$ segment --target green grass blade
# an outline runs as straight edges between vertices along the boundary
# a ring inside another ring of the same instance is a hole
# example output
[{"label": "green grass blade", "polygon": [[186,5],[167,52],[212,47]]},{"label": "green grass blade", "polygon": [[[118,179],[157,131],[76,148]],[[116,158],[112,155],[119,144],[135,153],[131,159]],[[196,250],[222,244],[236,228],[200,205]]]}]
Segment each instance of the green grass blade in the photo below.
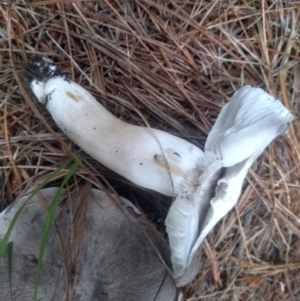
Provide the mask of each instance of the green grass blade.
[{"label": "green grass blade", "polygon": [[13,248],[13,242],[9,242],[7,245],[7,254],[8,272],[8,278],[9,282],[10,292],[11,301],[13,301],[12,286],[12,266]]},{"label": "green grass blade", "polygon": [[262,34],[262,25],[260,20],[262,18],[260,17],[259,16],[255,2],[255,0],[252,0],[252,3],[254,10],[256,20],[256,24],[259,35],[260,37]]},{"label": "green grass blade", "polygon": [[71,157],[48,176],[46,178],[37,188],[24,203],[18,210],[14,217],[13,218],[9,227],[0,245],[0,258],[3,257],[10,235],[18,219],[26,205],[35,195],[37,193],[47,184],[62,170],[66,168],[73,160]]},{"label": "green grass blade", "polygon": [[[42,261],[46,245],[47,240],[56,208],[61,197],[61,195],[63,188],[69,180],[75,173],[79,166],[78,162],[74,162],[71,167],[69,171],[66,175],[55,196],[53,199],[48,211],[48,212],[44,229],[41,243],[37,266],[36,270],[36,274],[34,292],[34,301],[38,300],[37,299],[37,295],[38,287],[40,276]],[[79,161],[83,161],[86,155],[87,154],[81,153],[78,157]]]}]

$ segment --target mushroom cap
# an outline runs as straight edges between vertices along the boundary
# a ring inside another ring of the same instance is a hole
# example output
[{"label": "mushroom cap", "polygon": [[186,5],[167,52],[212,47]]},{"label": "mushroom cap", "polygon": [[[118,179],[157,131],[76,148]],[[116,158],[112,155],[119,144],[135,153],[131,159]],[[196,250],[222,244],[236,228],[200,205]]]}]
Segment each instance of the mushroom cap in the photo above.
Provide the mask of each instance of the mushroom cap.
[{"label": "mushroom cap", "polygon": [[[161,258],[169,258],[169,248],[162,236],[153,226],[143,222],[136,209],[127,199],[119,198],[125,213],[120,210],[104,192],[93,189],[85,200],[77,194],[72,194],[70,198],[66,198],[66,191],[55,213],[55,226],[51,226],[43,258],[38,290],[38,300],[44,301],[53,300],[64,300],[68,291],[71,300],[75,301],[144,300],[159,300],[164,301],[175,300],[176,290]],[[33,295],[36,269],[42,235],[47,214],[36,196],[26,205],[9,239],[13,242],[12,288],[14,300],[32,301]],[[0,214],[0,239],[3,238],[16,212],[28,197],[24,196],[17,200]],[[0,260],[0,282],[1,300],[10,300],[7,266],[7,260],[6,256]],[[41,190],[40,194],[48,206],[59,188],[48,188]]]}]

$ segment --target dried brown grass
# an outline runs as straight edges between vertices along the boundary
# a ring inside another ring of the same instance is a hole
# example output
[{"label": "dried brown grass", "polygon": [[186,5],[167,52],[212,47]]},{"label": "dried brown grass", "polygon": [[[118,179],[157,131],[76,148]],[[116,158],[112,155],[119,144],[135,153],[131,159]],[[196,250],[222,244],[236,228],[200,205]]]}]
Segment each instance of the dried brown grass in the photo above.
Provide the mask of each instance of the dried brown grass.
[{"label": "dried brown grass", "polygon": [[[70,72],[74,80],[92,92],[103,105],[117,116],[131,123],[145,125],[137,110],[141,113],[152,127],[161,129],[184,138],[203,148],[207,134],[225,101],[229,100],[235,90],[246,84],[261,87],[279,98],[295,115],[299,117],[300,75],[299,59],[300,45],[299,1],[232,1],[151,0],[121,1],[116,0],[92,1],[31,1],[19,0],[0,4],[0,146],[1,164],[0,169],[1,207],[6,206],[19,194],[38,184],[69,155],[78,149],[60,132],[44,109],[34,102],[28,93],[18,87],[16,68],[34,55],[45,55]],[[300,204],[299,199],[300,151],[299,122],[295,120],[288,135],[275,141],[259,159],[248,175],[239,204],[214,229],[207,238],[201,270],[197,279],[185,289],[187,300],[294,300],[300,300]],[[137,188],[91,159],[87,159],[85,169],[81,168],[73,182],[77,187],[89,181],[98,186],[107,186],[105,179],[109,181],[117,191],[147,207],[153,201],[163,217],[169,205],[166,198]],[[61,46],[60,50],[53,40]]]}]

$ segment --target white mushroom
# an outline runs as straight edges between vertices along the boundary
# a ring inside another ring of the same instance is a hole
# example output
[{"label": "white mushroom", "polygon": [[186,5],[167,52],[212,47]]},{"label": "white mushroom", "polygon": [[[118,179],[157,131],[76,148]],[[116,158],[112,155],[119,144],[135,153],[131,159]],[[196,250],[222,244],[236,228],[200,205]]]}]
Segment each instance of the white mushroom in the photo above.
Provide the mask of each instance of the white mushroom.
[{"label": "white mushroom", "polygon": [[[203,184],[186,194],[179,195],[171,207],[166,221],[171,247],[174,278],[179,286],[187,284],[197,273],[193,259],[197,254],[204,239],[219,220],[231,210],[237,202],[241,192],[243,183],[249,168],[269,144],[274,139],[279,135],[284,135],[288,128],[287,123],[294,119],[293,115],[276,99],[261,89],[245,86],[235,93],[231,101],[224,106],[216,122],[208,136],[205,148],[205,154],[212,152],[218,158],[215,162],[209,165],[200,178]],[[221,166],[225,167],[224,173],[218,180],[219,172]],[[214,182],[215,195],[210,191]],[[210,201],[210,205],[206,203],[205,195]],[[174,231],[174,224],[179,226]],[[199,207],[201,214],[198,224],[199,214]],[[202,209],[204,204],[208,210]]]},{"label": "white mushroom", "polygon": [[[293,120],[293,117],[279,101],[261,89],[246,86],[235,93],[232,99],[222,110],[212,130],[208,136],[204,152],[187,141],[158,130],[126,124],[115,117],[99,104],[90,93],[75,83],[69,80],[59,70],[40,59],[31,61],[26,68],[38,76],[31,81],[32,90],[40,102],[44,103],[55,121],[64,133],[90,155],[114,171],[137,184],[176,198],[169,211],[166,223],[170,246],[174,277],[179,287],[192,280],[198,271],[201,245],[205,237],[217,222],[235,205],[241,192],[243,182],[249,168],[256,159],[276,136],[284,134],[287,129],[287,123]],[[224,175],[221,171],[225,168]]]},{"label": "white mushroom", "polygon": [[34,59],[27,65],[27,69],[35,73],[38,78],[31,81],[31,89],[39,101],[44,104],[58,126],[66,135],[91,156],[112,170],[140,186],[157,191],[166,195],[175,196],[179,194],[183,188],[190,189],[204,169],[206,164],[202,150],[187,141],[159,130],[132,125],[124,122],[117,118],[103,107],[89,92],[76,83],[69,80],[66,76],[42,59]]},{"label": "white mushroom", "polygon": [[[129,201],[121,198],[126,215],[120,211],[102,191],[92,189],[90,195],[82,202],[78,194],[74,194],[57,208],[55,215],[55,220],[58,232],[52,226],[49,234],[43,259],[38,290],[38,300],[44,301],[57,300],[65,300],[66,294],[70,294],[68,300],[85,301],[129,301],[151,301],[155,300],[166,301],[175,301],[176,291],[162,259],[169,259],[169,249],[161,234],[151,225],[143,222],[136,213],[130,214],[126,207],[134,207]],[[19,219],[10,237],[14,245],[12,275],[12,291],[14,300],[33,301],[33,295],[37,262],[41,239],[47,214],[38,201],[36,196],[26,206]],[[28,198],[24,196],[16,201],[0,214],[0,241],[4,236],[12,219],[17,211]],[[1,258],[0,263],[0,282],[1,300],[10,300],[10,297],[6,258]],[[40,192],[48,206],[58,190],[57,188],[47,188]],[[63,257],[67,260],[68,283],[66,280]],[[64,254],[62,251],[60,238],[64,246]],[[135,206],[132,211],[138,212]]]}]

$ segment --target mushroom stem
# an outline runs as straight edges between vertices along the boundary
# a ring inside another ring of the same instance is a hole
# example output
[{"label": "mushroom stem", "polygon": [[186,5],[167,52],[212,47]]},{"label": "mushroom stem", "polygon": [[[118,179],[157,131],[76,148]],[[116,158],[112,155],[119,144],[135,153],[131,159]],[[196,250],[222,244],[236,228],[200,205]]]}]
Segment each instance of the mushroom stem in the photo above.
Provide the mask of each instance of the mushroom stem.
[{"label": "mushroom stem", "polygon": [[176,196],[184,189],[191,189],[203,171],[206,165],[203,151],[194,145],[182,139],[162,131],[155,129],[133,125],[123,122],[108,111],[86,90],[68,78],[54,66],[42,59],[29,61],[26,68],[37,74],[47,74],[46,78],[34,78],[31,82],[32,91],[40,102],[44,104],[59,128],[73,141],[86,152],[102,164],[136,184],[143,187],[148,188],[169,196]]}]

